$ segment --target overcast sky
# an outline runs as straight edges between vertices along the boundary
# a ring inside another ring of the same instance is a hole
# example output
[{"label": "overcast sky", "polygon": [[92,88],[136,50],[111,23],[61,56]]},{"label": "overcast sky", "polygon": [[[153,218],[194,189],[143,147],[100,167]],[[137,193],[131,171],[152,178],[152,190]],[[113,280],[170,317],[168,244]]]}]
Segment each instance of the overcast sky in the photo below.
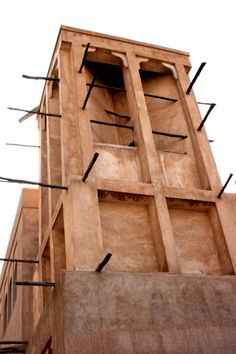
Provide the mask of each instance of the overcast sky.
[{"label": "overcast sky", "polygon": [[[43,86],[43,82],[21,79],[22,74],[35,75],[46,75],[60,26],[65,25],[142,41],[189,52],[192,65],[190,76],[192,78],[202,61],[207,61],[206,65],[194,88],[195,95],[198,101],[212,102],[217,104],[209,117],[205,126],[209,138],[214,140],[212,148],[223,184],[231,172],[235,174],[227,190],[235,193],[236,163],[235,114],[236,52],[235,35],[236,31],[235,10],[235,1],[231,0],[220,1],[216,0],[147,0],[143,1],[123,0],[116,1],[106,0],[63,0],[7,0],[0,3],[0,37],[1,41],[0,70],[0,176],[38,181],[38,149],[9,146],[5,143],[38,144],[37,124],[34,116],[21,124],[17,122],[21,113],[7,110],[7,106],[31,109],[39,104]],[[22,185],[0,183],[0,257],[4,257],[7,244],[13,223]]]}]

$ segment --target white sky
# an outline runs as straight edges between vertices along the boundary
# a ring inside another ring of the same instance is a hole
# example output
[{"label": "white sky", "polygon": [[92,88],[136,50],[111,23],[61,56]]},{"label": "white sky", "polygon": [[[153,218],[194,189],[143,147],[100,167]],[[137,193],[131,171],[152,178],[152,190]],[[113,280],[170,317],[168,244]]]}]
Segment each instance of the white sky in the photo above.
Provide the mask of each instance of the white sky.
[{"label": "white sky", "polygon": [[[21,74],[41,76],[46,75],[58,33],[61,24],[65,25],[132,39],[190,52],[190,59],[193,67],[190,75],[191,79],[202,61],[208,62],[194,87],[194,91],[198,101],[212,102],[217,104],[209,117],[205,126],[209,138],[216,141],[211,145],[223,184],[231,172],[235,174],[226,190],[235,193],[236,163],[234,158],[236,149],[235,130],[235,94],[236,72],[235,68],[236,56],[235,36],[236,32],[235,9],[235,1],[231,0],[222,1],[218,0],[121,0],[117,1],[105,0],[40,0],[7,0],[0,3],[0,41],[1,45],[0,66],[0,176],[38,181],[38,149],[8,146],[5,143],[38,144],[37,124],[34,116],[21,124],[17,122],[22,113],[6,110],[8,106],[30,109],[38,105],[44,82],[22,79]],[[23,185],[0,183],[0,257],[4,257],[21,191]]]}]

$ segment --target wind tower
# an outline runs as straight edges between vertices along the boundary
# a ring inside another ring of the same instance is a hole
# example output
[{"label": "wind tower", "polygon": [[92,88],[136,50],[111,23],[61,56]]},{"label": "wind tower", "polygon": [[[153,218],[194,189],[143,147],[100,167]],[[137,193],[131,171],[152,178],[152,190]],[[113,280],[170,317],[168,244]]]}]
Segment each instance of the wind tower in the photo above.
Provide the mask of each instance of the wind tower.
[{"label": "wind tower", "polygon": [[[26,353],[98,353],[207,353],[235,347],[235,290],[236,248],[235,244],[236,202],[235,195],[225,194],[215,164],[189,76],[191,67],[188,53],[162,47],[68,27],[62,26],[57,41],[48,72],[40,104],[38,118],[41,141],[41,182],[50,188],[39,187],[39,236],[38,263],[31,278],[41,284],[32,288],[32,299],[34,312],[33,331],[26,349]],[[23,310],[32,304],[25,304]],[[53,286],[44,286],[51,282]]]}]

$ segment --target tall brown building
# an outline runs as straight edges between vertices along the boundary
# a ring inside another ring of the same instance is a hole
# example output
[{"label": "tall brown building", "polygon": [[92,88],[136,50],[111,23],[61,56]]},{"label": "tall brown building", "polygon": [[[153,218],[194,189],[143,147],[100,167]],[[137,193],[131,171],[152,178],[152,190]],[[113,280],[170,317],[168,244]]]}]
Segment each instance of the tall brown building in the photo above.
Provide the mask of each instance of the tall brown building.
[{"label": "tall brown building", "polygon": [[65,354],[197,353],[235,353],[236,349],[236,197],[223,191],[204,127],[199,129],[202,119],[192,90],[188,90],[190,83],[188,74],[191,68],[188,53],[63,26],[60,30],[40,102],[38,119],[41,142],[41,187],[37,190],[23,190],[2,273],[0,293],[1,307],[1,338],[0,353],[17,353],[36,354],[47,353]]}]

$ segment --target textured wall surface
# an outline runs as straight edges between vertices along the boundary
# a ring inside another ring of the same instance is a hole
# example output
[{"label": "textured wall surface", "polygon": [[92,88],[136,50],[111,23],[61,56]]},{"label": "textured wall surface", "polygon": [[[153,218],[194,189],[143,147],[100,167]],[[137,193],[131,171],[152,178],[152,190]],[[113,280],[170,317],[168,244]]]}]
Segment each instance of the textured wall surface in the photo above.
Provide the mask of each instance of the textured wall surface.
[{"label": "textured wall surface", "polygon": [[[55,291],[50,308],[46,308],[45,315],[51,316],[51,329],[48,327],[48,335],[55,333],[52,338],[57,353],[63,353],[62,337],[57,337],[56,333],[63,333],[58,327],[64,325],[64,339],[65,353],[75,354],[80,353],[92,354],[145,353],[194,353],[198,354],[223,353],[235,353],[236,343],[236,278],[229,276],[193,276],[153,274],[148,275],[141,273],[110,273],[80,272],[62,272],[62,288]],[[43,315],[44,321],[40,321],[35,338],[32,343],[40,343],[41,326],[48,322]],[[38,353],[43,344],[36,349],[33,345],[29,347],[30,353]],[[48,337],[44,333],[44,340]],[[53,331],[57,326],[57,332]]]}]

